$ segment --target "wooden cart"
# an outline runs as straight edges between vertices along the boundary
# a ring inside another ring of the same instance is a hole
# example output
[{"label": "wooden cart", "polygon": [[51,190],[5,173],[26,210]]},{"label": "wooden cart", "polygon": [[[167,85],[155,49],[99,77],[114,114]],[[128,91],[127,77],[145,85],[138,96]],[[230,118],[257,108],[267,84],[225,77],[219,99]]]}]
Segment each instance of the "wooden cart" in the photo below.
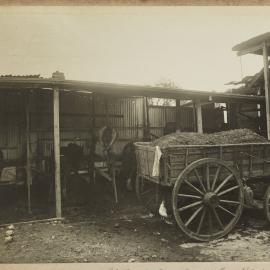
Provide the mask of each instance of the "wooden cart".
[{"label": "wooden cart", "polygon": [[[161,150],[162,154],[158,164],[157,147],[153,146],[149,143],[139,142],[135,144],[137,164],[137,169],[136,192],[139,199],[147,206],[155,206],[157,211],[160,201],[160,190],[168,189],[170,192],[172,212],[178,225],[185,234],[194,239],[202,241],[209,241],[224,236],[230,232],[240,218],[243,208],[248,203],[249,193],[244,190],[253,192],[247,187],[247,183],[270,183],[270,143],[256,143],[240,144],[218,145],[181,145],[171,146]],[[259,199],[264,200],[264,207],[267,219],[270,220],[269,201],[270,203],[270,188],[266,188],[266,193]],[[153,176],[153,168],[158,165],[159,173],[157,176]]]}]

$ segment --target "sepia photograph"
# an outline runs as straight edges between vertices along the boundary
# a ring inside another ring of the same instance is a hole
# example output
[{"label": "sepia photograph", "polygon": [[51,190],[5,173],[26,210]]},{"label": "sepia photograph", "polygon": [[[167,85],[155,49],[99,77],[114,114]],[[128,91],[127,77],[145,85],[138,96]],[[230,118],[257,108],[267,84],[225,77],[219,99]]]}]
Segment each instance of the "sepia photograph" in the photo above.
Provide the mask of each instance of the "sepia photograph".
[{"label": "sepia photograph", "polygon": [[140,263],[150,263],[268,262],[270,241],[270,95],[269,72],[270,40],[270,6],[229,6],[77,5],[26,5],[0,5],[0,249],[0,268],[6,264],[90,263],[124,263],[131,266]]}]

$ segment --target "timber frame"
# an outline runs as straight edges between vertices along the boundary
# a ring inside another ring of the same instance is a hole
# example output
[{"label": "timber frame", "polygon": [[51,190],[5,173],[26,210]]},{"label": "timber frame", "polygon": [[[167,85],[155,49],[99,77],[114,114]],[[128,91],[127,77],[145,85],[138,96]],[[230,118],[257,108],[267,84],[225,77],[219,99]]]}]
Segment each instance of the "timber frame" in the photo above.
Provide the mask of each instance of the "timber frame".
[{"label": "timber frame", "polygon": [[[168,88],[130,85],[105,83],[69,80],[54,78],[47,79],[39,78],[9,77],[0,77],[0,90],[17,91],[18,90],[27,94],[31,91],[45,90],[53,93],[53,140],[54,144],[55,180],[55,200],[56,218],[62,218],[61,194],[60,149],[59,100],[59,93],[62,91],[76,92],[84,94],[86,93],[92,95],[93,99],[98,95],[113,95],[119,97],[145,97],[144,116],[145,121],[144,126],[145,134],[145,138],[149,137],[149,117],[147,97],[173,98],[177,100],[177,108],[182,100],[192,100],[194,107],[194,119],[196,119],[196,130],[201,133],[203,132],[202,117],[202,103],[213,102],[222,102],[264,104],[265,99],[263,96],[243,95],[217,92],[180,89],[172,89]],[[26,129],[27,161],[26,167],[27,169],[28,205],[28,210],[31,212],[30,188],[32,180],[30,165],[29,136],[29,99],[25,104]],[[267,93],[266,99],[269,115],[269,97]],[[177,122],[177,128],[179,128],[179,116],[176,116]],[[92,117],[93,127],[95,127],[95,117]],[[92,114],[94,115],[95,106],[92,106]],[[268,90],[268,82],[267,87]]]},{"label": "timber frame", "polygon": [[269,63],[268,59],[270,52],[270,32],[267,32],[267,33],[254,37],[237,45],[232,48],[233,51],[237,51],[237,55],[240,56],[248,54],[252,54],[261,55],[263,56],[263,63],[264,69],[263,67],[264,76],[265,98],[266,121],[267,125],[267,137],[269,141],[270,139],[270,95],[269,90],[270,92],[269,83]]}]

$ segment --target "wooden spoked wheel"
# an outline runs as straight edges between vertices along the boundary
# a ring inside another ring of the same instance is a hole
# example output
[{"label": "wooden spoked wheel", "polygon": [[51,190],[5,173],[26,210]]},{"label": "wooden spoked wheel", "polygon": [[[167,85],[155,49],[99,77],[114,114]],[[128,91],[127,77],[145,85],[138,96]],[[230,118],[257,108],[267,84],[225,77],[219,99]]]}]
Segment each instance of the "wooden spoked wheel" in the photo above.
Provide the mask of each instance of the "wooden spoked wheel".
[{"label": "wooden spoked wheel", "polygon": [[244,189],[240,178],[234,170],[226,165],[223,161],[210,158],[204,158],[190,164],[181,172],[176,181],[173,189],[172,200],[173,212],[178,225],[187,236],[200,241],[210,241],[226,235],[232,230],[241,215],[244,201]]},{"label": "wooden spoked wheel", "polygon": [[264,210],[265,216],[268,222],[270,222],[270,184],[266,190],[264,198]]},{"label": "wooden spoked wheel", "polygon": [[159,204],[159,188],[158,184],[152,182],[140,176],[136,176],[136,193],[137,197],[139,200],[151,213],[156,214],[158,210]]}]

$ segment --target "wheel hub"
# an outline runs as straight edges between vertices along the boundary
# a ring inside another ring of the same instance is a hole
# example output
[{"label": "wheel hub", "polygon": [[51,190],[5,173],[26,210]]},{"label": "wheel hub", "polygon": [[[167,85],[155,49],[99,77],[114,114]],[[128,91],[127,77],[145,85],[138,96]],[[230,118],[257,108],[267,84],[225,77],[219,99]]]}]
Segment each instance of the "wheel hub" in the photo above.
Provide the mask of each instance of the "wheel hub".
[{"label": "wheel hub", "polygon": [[219,200],[218,195],[213,192],[208,192],[204,195],[203,202],[206,206],[209,206],[214,208],[218,206]]}]

